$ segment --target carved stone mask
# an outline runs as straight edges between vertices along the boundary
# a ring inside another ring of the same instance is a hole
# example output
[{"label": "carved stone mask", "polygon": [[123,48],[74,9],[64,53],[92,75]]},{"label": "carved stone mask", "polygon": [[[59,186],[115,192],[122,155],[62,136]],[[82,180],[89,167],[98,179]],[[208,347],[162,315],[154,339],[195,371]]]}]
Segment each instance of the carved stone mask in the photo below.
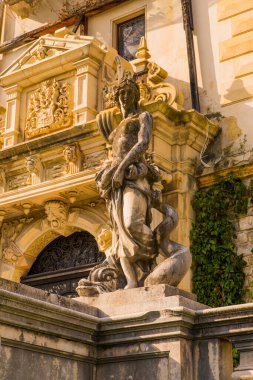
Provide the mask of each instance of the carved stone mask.
[{"label": "carved stone mask", "polygon": [[34,157],[28,157],[26,161],[26,167],[29,172],[32,172],[36,171],[37,167],[37,159]]},{"label": "carved stone mask", "polygon": [[47,215],[47,219],[50,224],[52,229],[58,229],[64,226],[66,223],[68,215],[68,208],[66,204],[60,201],[47,201],[45,205],[45,211]]},{"label": "carved stone mask", "polygon": [[66,161],[71,162],[75,162],[77,159],[77,153],[76,149],[77,150],[76,146],[72,145],[65,147],[63,154],[64,152],[64,156],[66,160]]}]

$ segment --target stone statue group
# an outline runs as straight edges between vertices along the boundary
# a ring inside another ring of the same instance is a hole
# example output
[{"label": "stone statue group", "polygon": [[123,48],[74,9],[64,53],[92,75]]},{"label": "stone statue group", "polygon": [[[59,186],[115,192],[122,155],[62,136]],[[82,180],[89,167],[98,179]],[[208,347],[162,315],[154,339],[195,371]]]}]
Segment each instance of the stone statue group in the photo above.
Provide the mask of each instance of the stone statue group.
[{"label": "stone statue group", "polygon": [[[165,284],[177,286],[191,265],[191,256],[188,249],[182,245],[170,240],[170,233],[177,224],[177,212],[169,205],[162,203],[161,184],[161,176],[158,168],[153,164],[148,162],[145,158],[152,135],[153,122],[152,117],[148,112],[142,112],[138,105],[140,94],[138,84],[130,77],[126,77],[121,80],[115,92],[115,100],[124,118],[115,129],[99,115],[97,120],[100,131],[107,142],[112,146],[112,158],[106,162],[101,170],[97,173],[96,180],[100,194],[106,201],[112,227],[112,245],[106,259],[92,270],[88,279],[79,280],[77,291],[80,296],[93,296],[100,293],[114,291],[121,288],[133,288],[158,284]],[[153,231],[151,227],[152,217],[151,208],[158,210],[163,216],[163,220]],[[158,256],[165,258],[157,265]]]}]

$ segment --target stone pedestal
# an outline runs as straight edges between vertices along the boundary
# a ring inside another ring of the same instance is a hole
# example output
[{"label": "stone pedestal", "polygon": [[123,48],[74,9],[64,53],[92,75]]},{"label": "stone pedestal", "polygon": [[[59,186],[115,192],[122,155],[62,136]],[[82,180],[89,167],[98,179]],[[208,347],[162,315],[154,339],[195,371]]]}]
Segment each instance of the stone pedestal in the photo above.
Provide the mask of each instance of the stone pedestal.
[{"label": "stone pedestal", "polygon": [[161,312],[162,310],[166,310],[174,308],[183,307],[194,310],[206,309],[208,306],[198,303],[195,295],[189,292],[167,285],[160,284],[162,285],[156,285],[149,287],[145,287],[130,289],[120,289],[111,293],[103,293],[97,296],[91,297],[77,297],[75,300],[98,309],[99,315],[101,317],[112,317],[119,316],[127,318],[130,314],[133,317],[141,313],[154,312]]},{"label": "stone pedestal", "polygon": [[102,294],[97,297],[81,297],[76,300],[94,308],[98,308],[98,314],[102,321],[98,337],[99,348],[99,364],[97,368],[98,379],[136,380],[141,379],[163,380],[167,379],[186,380],[228,380],[231,376],[232,371],[231,360],[231,343],[218,339],[206,339],[202,341],[194,340],[194,329],[195,313],[208,307],[197,302],[193,294],[165,285],[157,285],[152,287],[123,290],[119,290],[115,292]]}]

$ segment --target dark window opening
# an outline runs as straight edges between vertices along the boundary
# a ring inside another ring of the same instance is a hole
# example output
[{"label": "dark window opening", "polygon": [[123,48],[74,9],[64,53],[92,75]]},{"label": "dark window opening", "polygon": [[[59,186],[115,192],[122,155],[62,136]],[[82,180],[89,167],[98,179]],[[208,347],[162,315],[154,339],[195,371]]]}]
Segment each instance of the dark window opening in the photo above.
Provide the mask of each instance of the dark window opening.
[{"label": "dark window opening", "polygon": [[145,36],[145,19],[144,14],[135,18],[122,23],[117,25],[117,49],[119,54],[124,58],[129,61],[135,59],[135,55],[137,51],[140,41],[141,37]]},{"label": "dark window opening", "polygon": [[39,255],[34,263],[27,276],[22,279],[21,282],[28,285],[46,290],[50,292],[69,297],[75,297],[78,295],[75,291],[78,281],[82,278],[87,278],[90,271],[96,264],[102,261],[106,257],[100,253],[95,239],[90,233],[83,231],[81,232],[76,232],[67,237],[61,236],[57,238],[45,247]]}]

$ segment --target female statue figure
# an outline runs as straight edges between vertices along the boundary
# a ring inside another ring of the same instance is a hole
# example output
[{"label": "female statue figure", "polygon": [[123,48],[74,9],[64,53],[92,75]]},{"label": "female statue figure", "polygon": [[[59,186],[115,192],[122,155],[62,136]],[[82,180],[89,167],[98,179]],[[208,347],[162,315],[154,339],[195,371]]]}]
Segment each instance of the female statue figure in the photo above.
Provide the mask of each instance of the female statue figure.
[{"label": "female statue figure", "polygon": [[[126,78],[119,85],[115,94],[115,100],[120,108],[123,118],[117,127],[113,128],[112,124],[108,118],[108,113],[99,113],[97,120],[99,128],[103,136],[112,147],[112,159],[108,161],[96,176],[96,180],[101,196],[106,200],[112,225],[112,247],[109,254],[104,262],[96,266],[90,273],[89,278],[80,280],[77,289],[78,294],[82,296],[92,296],[99,293],[113,291],[123,287],[127,289],[145,285],[150,286],[158,284],[165,284],[177,286],[191,265],[191,257],[188,249],[182,245],[174,242],[168,236],[177,223],[177,212],[170,206],[162,203],[161,191],[157,190],[160,179],[159,169],[146,161],[145,157],[152,135],[152,116],[147,112],[141,112],[138,106],[140,95],[138,86],[132,79]],[[164,217],[163,221],[152,231],[151,226],[151,207],[158,210]],[[155,258],[159,253],[166,259],[156,267]]]},{"label": "female statue figure", "polygon": [[152,116],[147,112],[141,112],[138,106],[140,95],[138,86],[132,79],[125,79],[118,87],[115,95],[115,99],[119,106],[123,115],[123,119],[117,128],[108,135],[104,128],[101,130],[104,136],[112,146],[112,160],[97,176],[97,184],[103,197],[107,199],[108,206],[113,227],[113,238],[112,255],[119,260],[127,282],[126,288],[138,287],[138,280],[136,270],[136,263],[142,266],[149,263],[157,254],[156,241],[153,233],[150,227],[151,219],[151,185],[159,180],[159,172],[145,161],[145,156],[152,134]]}]

